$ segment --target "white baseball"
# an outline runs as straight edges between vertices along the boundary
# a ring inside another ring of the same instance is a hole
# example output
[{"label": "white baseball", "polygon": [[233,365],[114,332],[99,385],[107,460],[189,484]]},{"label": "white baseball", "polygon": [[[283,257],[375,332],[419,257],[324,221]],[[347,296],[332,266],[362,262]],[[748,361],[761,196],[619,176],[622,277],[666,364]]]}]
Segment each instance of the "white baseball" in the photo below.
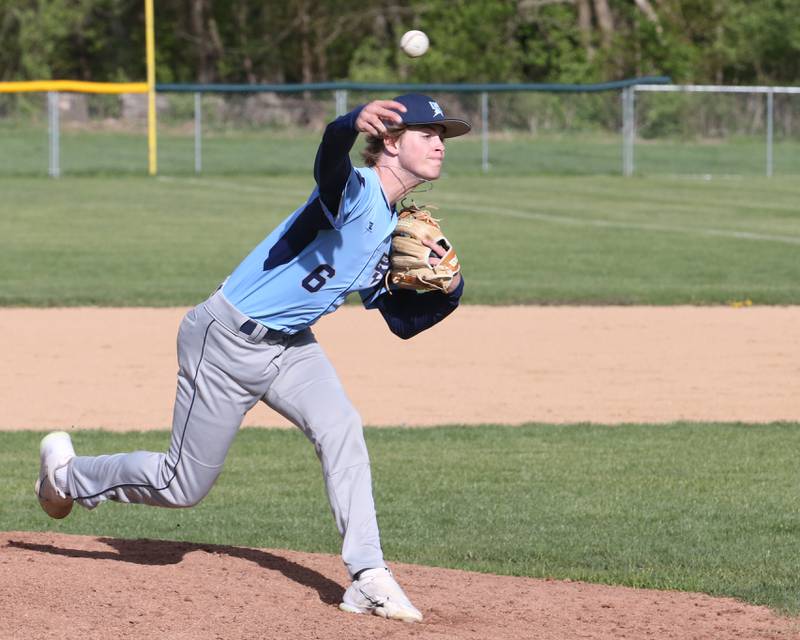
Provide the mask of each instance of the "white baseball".
[{"label": "white baseball", "polygon": [[403,35],[400,42],[401,49],[410,57],[418,57],[423,55],[427,50],[429,46],[429,40],[427,36],[423,31],[417,30],[410,30]]}]

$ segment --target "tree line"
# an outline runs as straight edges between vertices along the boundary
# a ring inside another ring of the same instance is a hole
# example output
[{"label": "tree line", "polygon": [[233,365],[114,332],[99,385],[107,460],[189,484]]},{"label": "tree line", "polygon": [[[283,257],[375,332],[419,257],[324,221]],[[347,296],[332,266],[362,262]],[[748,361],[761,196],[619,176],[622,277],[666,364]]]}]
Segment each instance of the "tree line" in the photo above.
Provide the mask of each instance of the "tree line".
[{"label": "tree line", "polygon": [[[157,82],[284,83],[346,80],[373,82],[593,82],[647,75],[668,75],[676,82],[727,84],[796,84],[800,75],[800,0],[302,0],[156,0]],[[0,0],[0,80],[71,79],[102,81],[134,81],[145,79],[144,0]],[[401,34],[411,28],[426,30],[432,43],[429,53],[418,59],[407,59],[397,47]]]}]

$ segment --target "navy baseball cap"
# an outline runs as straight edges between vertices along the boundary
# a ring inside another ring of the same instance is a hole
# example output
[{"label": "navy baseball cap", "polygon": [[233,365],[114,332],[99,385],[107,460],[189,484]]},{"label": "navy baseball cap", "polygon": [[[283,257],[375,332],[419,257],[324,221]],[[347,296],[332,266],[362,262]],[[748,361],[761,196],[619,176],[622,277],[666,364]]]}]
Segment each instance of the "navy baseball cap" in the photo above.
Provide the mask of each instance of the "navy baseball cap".
[{"label": "navy baseball cap", "polygon": [[422,125],[438,125],[444,128],[444,138],[456,137],[468,133],[471,129],[471,125],[464,120],[447,117],[437,101],[423,94],[412,93],[395,97],[394,100],[406,106],[406,112],[400,114],[403,119],[403,124],[407,126]]}]

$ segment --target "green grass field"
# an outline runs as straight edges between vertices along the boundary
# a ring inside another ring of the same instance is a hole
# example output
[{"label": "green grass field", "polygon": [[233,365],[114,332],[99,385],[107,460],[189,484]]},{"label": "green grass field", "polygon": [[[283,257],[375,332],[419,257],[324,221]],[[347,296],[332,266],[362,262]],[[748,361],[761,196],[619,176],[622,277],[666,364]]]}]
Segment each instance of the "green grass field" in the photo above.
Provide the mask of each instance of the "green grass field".
[{"label": "green grass field", "polygon": [[[728,595],[800,615],[800,568],[795,545],[800,527],[795,454],[800,436],[797,424],[748,425],[678,424],[666,426],[551,426],[368,430],[382,530],[389,559],[506,574],[561,578]],[[466,304],[722,304],[750,299],[754,304],[800,304],[800,185],[796,179],[579,176],[529,176],[497,171],[487,178],[451,163],[446,176],[418,201],[438,204],[448,235],[458,248],[467,281]],[[110,173],[52,180],[22,176],[0,178],[0,305],[191,305],[204,298],[275,224],[305,198],[311,186],[311,174],[225,175],[115,176]],[[79,509],[62,523],[45,519],[31,493],[39,433],[0,433],[0,528],[187,540],[337,553],[339,547],[312,448],[294,431],[245,430],[237,439],[221,479],[207,500],[192,510],[172,511],[108,504],[91,514]],[[77,432],[74,439],[83,454],[138,449],[165,450],[166,433]],[[105,150],[98,146],[86,160],[97,164]],[[280,154],[264,161],[280,163]]]},{"label": "green grass field", "polygon": [[[417,201],[437,203],[447,233],[459,251],[467,283],[465,303],[512,304],[720,304],[749,299],[755,304],[797,304],[800,300],[800,181],[788,178],[736,178],[720,179],[588,177],[461,176],[448,169],[448,174]],[[310,174],[236,177],[71,177],[58,180],[0,177],[3,200],[0,218],[0,305],[191,305],[204,298],[283,217],[306,198],[313,183]]]},{"label": "green grass field", "polygon": [[[392,560],[512,575],[574,579],[647,588],[687,590],[735,597],[792,614],[800,614],[800,558],[797,553],[797,537],[800,532],[800,492],[797,485],[796,452],[800,446],[799,424],[678,424],[667,426],[630,425],[613,427],[591,425],[367,430],[379,517],[386,555]],[[65,521],[52,521],[42,513],[31,491],[37,467],[38,432],[0,433],[0,480],[4,489],[0,525],[5,530],[35,530],[135,538],[141,537],[338,553],[340,542],[331,519],[314,450],[297,431],[247,429],[238,435],[218,484],[200,505],[190,510],[166,510],[108,503],[91,513],[77,507]],[[132,433],[76,432],[73,437],[80,454],[167,447],[168,435],[162,432]]]}]

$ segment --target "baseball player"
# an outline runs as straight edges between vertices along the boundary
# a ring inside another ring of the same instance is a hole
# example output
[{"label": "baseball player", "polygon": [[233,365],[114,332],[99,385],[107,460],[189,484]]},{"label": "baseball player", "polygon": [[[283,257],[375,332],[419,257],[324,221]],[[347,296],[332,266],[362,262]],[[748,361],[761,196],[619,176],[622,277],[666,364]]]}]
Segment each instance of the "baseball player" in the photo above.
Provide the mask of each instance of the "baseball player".
[{"label": "baseball player", "polygon": [[[441,321],[457,307],[465,284],[458,273],[444,292],[419,293],[404,289],[388,290],[386,284],[392,233],[397,223],[396,204],[417,185],[439,178],[445,151],[445,139],[469,132],[468,122],[447,117],[435,99],[419,94],[407,94],[391,100],[375,100],[335,120],[326,127],[314,164],[315,187],[306,202],[279,224],[241,263],[209,298],[188,312],[180,324],[177,343],[179,370],[170,447],[166,453],[137,452],[91,457],[76,456],[67,432],[54,432],[43,438],[40,447],[40,473],[35,489],[42,508],[53,518],[66,518],[75,502],[91,510],[104,500],[170,507],[190,507],[207,495],[221,471],[228,449],[247,411],[260,400],[295,424],[311,441],[320,460],[331,509],[343,541],[342,558],[352,580],[343,597],[340,609],[408,621],[421,621],[422,616],[395,581],[383,558],[372,492],[370,466],[360,416],[349,401],[332,366],[310,329],[321,316],[337,309],[351,292],[359,292],[365,308],[380,310],[391,331],[405,340]],[[353,168],[348,155],[359,133],[367,134],[366,167]],[[431,241],[432,256],[444,256],[444,250]],[[267,476],[257,481],[281,481]]]}]

